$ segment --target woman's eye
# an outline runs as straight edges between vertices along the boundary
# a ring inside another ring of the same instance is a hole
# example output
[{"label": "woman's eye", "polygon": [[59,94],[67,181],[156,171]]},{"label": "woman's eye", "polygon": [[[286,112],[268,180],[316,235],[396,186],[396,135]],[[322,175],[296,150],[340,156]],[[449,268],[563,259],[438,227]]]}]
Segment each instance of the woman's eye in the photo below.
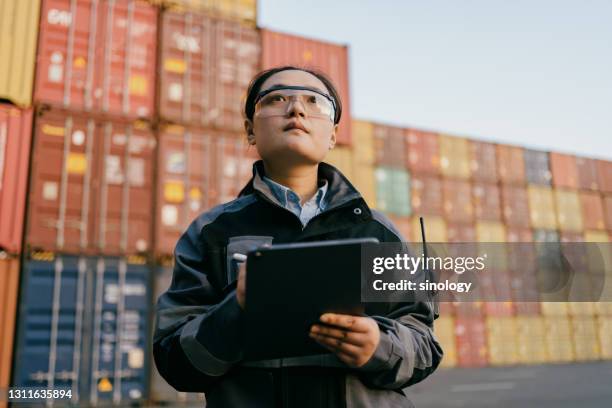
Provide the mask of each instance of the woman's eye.
[{"label": "woman's eye", "polygon": [[318,98],[315,96],[311,96],[308,98],[308,102],[312,104],[317,104],[318,102]]},{"label": "woman's eye", "polygon": [[270,101],[277,102],[284,101],[284,97],[282,95],[278,95],[278,94],[276,95],[272,95],[270,99]]}]

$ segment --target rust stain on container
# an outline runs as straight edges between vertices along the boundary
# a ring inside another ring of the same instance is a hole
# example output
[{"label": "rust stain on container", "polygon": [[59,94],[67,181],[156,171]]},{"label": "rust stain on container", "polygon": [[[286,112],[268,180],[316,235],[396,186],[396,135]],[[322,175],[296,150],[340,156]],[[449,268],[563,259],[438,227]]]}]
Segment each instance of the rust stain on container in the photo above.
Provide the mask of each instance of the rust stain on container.
[{"label": "rust stain on container", "polygon": [[22,110],[9,105],[0,104],[0,250],[4,250],[10,253],[21,253],[21,244],[25,211],[26,193],[28,178],[32,124],[32,109]]},{"label": "rust stain on container", "polygon": [[550,163],[552,174],[552,182],[555,187],[570,188],[574,189],[578,187],[578,175],[575,158],[574,156],[552,152],[550,154]]},{"label": "rust stain on container", "polygon": [[469,143],[470,165],[471,175],[474,180],[494,183],[498,181],[497,174],[496,149],[494,144],[470,140]]},{"label": "rust stain on container", "polygon": [[351,144],[351,129],[349,81],[348,56],[348,46],[333,44],[277,32],[266,29],[261,29],[262,55],[262,69],[285,65],[292,65],[313,67],[327,74],[331,79],[338,90],[342,100],[343,110],[336,141],[341,144]]},{"label": "rust stain on container", "polygon": [[412,173],[419,174],[417,173],[438,175],[440,172],[439,139],[436,133],[409,128],[404,130],[406,139],[404,156],[407,161],[407,166]]},{"label": "rust stain on container", "polygon": [[496,145],[497,161],[497,170],[499,179],[502,183],[511,184],[525,184],[525,169],[523,149],[519,147],[507,145]]}]

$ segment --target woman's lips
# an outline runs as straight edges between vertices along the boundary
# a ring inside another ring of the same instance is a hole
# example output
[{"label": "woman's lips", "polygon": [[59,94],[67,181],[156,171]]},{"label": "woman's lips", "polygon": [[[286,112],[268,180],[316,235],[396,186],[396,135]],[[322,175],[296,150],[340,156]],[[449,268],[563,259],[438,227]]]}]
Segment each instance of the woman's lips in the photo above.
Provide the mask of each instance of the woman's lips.
[{"label": "woman's lips", "polygon": [[300,123],[296,121],[294,121],[290,123],[282,130],[287,131],[288,131],[296,129],[300,130],[306,133],[309,133],[305,126]]}]

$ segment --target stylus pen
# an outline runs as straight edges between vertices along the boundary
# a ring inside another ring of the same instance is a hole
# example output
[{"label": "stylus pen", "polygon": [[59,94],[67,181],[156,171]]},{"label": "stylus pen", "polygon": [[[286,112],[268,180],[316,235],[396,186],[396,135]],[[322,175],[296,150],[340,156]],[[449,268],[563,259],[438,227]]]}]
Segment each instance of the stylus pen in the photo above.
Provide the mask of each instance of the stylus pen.
[{"label": "stylus pen", "polygon": [[246,262],[247,258],[248,257],[244,254],[238,253],[234,253],[232,257],[233,259],[234,260],[238,262]]}]

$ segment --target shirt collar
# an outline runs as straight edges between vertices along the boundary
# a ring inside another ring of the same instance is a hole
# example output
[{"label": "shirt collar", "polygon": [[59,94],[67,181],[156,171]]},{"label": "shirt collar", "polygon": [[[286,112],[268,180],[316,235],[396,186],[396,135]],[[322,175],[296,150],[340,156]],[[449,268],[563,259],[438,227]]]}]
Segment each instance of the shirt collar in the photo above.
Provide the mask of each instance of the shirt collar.
[{"label": "shirt collar", "polygon": [[[289,188],[263,175],[262,179],[270,188],[270,189],[276,198],[283,207],[288,207],[290,201],[295,205],[302,207],[299,196]],[[309,203],[314,201],[321,210],[324,210],[325,204],[324,200],[328,187],[328,181],[324,179],[320,179],[318,183],[319,187],[316,193],[306,202],[304,204]]]}]

